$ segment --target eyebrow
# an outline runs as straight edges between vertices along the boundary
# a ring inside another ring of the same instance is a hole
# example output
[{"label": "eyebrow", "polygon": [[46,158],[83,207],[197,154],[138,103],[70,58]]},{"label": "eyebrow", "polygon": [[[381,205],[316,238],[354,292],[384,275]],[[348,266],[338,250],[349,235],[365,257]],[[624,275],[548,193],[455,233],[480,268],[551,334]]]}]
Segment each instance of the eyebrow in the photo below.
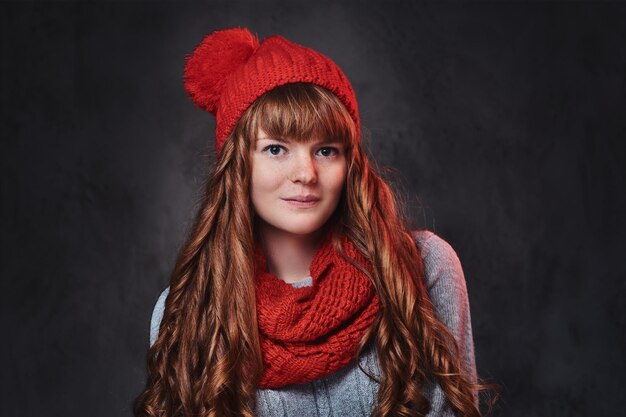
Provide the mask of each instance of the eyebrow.
[{"label": "eyebrow", "polygon": [[265,137],[259,137],[258,136],[257,141],[263,140],[276,141],[284,143],[286,143],[289,141],[279,137],[267,137],[263,136]]},{"label": "eyebrow", "polygon": [[[284,143],[288,143],[292,141],[282,138],[278,137],[274,137],[264,136],[263,137],[259,137],[255,140],[259,141],[262,140],[274,141]],[[322,145],[335,144],[339,144],[343,142],[339,139],[331,138],[330,138],[316,142]]]}]

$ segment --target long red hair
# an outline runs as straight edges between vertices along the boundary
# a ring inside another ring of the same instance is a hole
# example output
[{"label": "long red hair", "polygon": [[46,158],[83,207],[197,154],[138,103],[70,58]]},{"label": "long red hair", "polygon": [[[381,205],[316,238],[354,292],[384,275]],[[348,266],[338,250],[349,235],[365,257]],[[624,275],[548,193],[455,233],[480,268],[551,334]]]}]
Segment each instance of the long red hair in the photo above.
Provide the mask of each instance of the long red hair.
[{"label": "long red hair", "polygon": [[428,381],[437,380],[457,416],[480,416],[476,403],[476,391],[485,387],[476,384],[463,368],[454,338],[436,318],[424,284],[421,256],[401,215],[392,191],[375,171],[361,147],[354,122],[341,102],[331,92],[311,84],[297,83],[278,87],[257,99],[241,118],[221,152],[207,182],[204,197],[194,224],[174,268],[158,338],[148,353],[148,379],[146,388],[136,401],[135,416],[203,416],[253,416],[257,384],[263,368],[256,317],[253,257],[255,242],[254,212],[249,199],[250,165],[250,146],[260,128],[272,136],[304,141],[313,136],[339,138],[346,146],[348,173],[341,201],[329,222],[336,244],[341,235],[347,235],[359,251],[374,266],[372,274],[366,271],[376,290],[381,303],[380,316],[360,344],[359,354],[369,342],[375,345],[382,374],[379,382],[378,401],[372,415],[377,417],[425,415],[429,405],[421,390]]}]

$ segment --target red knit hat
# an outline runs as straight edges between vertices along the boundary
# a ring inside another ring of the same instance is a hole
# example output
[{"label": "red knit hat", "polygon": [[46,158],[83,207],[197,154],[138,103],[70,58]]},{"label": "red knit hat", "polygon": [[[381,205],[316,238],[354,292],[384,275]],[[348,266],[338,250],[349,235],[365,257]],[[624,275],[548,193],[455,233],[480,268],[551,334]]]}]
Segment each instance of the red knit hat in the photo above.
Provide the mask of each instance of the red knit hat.
[{"label": "red knit hat", "polygon": [[355,94],[347,78],[335,63],[317,51],[298,45],[278,35],[267,37],[260,45],[257,38],[245,28],[235,28],[214,32],[206,37],[187,59],[184,76],[184,87],[195,104],[216,116],[216,147],[218,154],[244,111],[259,97],[268,91],[278,86],[291,83],[304,82],[312,83],[330,90],[343,102],[356,125],[357,130],[360,134],[360,124]]}]

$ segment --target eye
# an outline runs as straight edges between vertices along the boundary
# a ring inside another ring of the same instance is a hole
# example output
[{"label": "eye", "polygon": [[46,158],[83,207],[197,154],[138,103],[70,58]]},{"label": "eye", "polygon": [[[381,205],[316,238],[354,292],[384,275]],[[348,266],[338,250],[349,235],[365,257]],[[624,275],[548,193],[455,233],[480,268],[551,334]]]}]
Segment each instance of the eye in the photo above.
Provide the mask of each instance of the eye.
[{"label": "eye", "polygon": [[263,150],[264,154],[266,152],[273,156],[277,156],[281,154],[282,153],[280,152],[285,150],[284,146],[273,144],[265,147]]},{"label": "eye", "polygon": [[318,150],[319,154],[324,157],[331,157],[339,154],[339,150],[337,148],[333,147],[323,147]]}]

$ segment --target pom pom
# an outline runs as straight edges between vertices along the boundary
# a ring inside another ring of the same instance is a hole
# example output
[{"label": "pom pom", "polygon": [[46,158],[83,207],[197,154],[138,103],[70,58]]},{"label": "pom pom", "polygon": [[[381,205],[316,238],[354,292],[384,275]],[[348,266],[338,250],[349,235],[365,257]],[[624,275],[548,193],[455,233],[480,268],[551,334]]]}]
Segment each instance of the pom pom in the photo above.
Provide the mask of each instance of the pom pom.
[{"label": "pom pom", "polygon": [[259,46],[259,41],[250,31],[244,28],[235,28],[215,32],[205,37],[192,54],[187,57],[184,73],[184,85],[185,89],[195,104],[215,115],[222,88],[229,75],[246,62]]}]

